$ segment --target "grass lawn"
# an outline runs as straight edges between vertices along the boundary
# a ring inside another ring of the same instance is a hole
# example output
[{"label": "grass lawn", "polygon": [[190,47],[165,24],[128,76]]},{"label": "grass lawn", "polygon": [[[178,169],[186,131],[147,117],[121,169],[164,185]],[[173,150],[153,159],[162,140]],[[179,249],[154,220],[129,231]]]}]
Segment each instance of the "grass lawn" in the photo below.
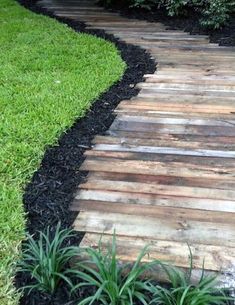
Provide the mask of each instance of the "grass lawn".
[{"label": "grass lawn", "polygon": [[44,16],[33,14],[20,6],[12,0],[1,0],[0,13],[0,112],[0,305],[7,305],[17,304],[18,296],[15,292],[12,284],[15,262],[19,254],[21,240],[24,238],[25,218],[22,202],[23,189],[39,165],[45,150],[45,146],[55,144],[60,134],[74,122],[75,118],[82,117],[92,101],[123,75],[125,65],[114,46],[106,41],[84,34],[77,34],[66,26]]}]

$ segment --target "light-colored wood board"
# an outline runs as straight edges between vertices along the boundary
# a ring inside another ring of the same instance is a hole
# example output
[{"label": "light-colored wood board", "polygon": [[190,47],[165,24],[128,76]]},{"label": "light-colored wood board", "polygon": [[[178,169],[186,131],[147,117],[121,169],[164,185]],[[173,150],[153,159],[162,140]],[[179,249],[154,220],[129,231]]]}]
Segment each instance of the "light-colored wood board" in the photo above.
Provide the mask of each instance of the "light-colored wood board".
[{"label": "light-colored wood board", "polygon": [[[164,139],[160,139],[156,137],[151,138],[151,133],[142,132],[137,134],[135,138],[132,133],[132,137],[125,136],[120,133],[117,133],[118,136],[114,137],[108,136],[98,136],[93,140],[93,144],[111,144],[127,146],[133,145],[140,146],[167,147],[197,149],[210,149],[214,150],[218,149],[226,151],[226,150],[231,151],[235,151],[235,142],[231,142],[235,139],[232,137],[231,141],[226,142],[227,137],[215,137],[211,137],[209,142],[205,142],[201,141],[197,142],[192,140],[190,141],[177,139],[177,136],[172,138]],[[224,142],[216,142],[217,139],[224,139]],[[142,134],[144,137],[139,138]],[[205,139],[206,141],[206,137],[201,137]]]},{"label": "light-colored wood board", "polygon": [[146,183],[122,181],[115,181],[115,183],[111,180],[89,179],[87,182],[80,184],[80,189],[102,190],[135,193],[153,194],[156,195],[178,197],[198,198],[209,199],[221,200],[232,201],[235,197],[234,198],[235,190],[227,190],[211,188],[190,187],[184,186],[174,185],[154,184]]},{"label": "light-colored wood board", "polygon": [[155,154],[176,155],[186,156],[203,157],[229,158],[235,159],[235,152],[231,151],[208,150],[200,149],[193,149],[193,150],[181,148],[164,147],[142,146],[129,145],[127,148],[127,146],[111,144],[99,144],[95,145],[94,149],[99,150],[110,151],[123,152],[138,153]]},{"label": "light-colored wood board", "polygon": [[157,162],[137,160],[125,160],[116,158],[116,159],[93,157],[87,157],[86,161],[83,164],[80,169],[86,171],[99,171],[136,174],[143,175],[155,175],[183,177],[189,177],[196,178],[200,177],[204,179],[217,179],[222,181],[225,180],[233,180],[235,176],[235,167],[224,168],[207,165],[199,165],[189,164],[181,162]]},{"label": "light-colored wood board", "polygon": [[137,160],[157,162],[163,162],[168,163],[172,162],[177,163],[184,163],[187,167],[187,164],[192,164],[198,166],[204,165],[208,167],[215,168],[221,168],[226,170],[226,168],[230,169],[235,167],[235,158],[231,159],[217,157],[195,156],[180,155],[172,154],[154,154],[150,152],[135,152],[108,150],[96,150],[95,147],[91,150],[87,150],[85,153],[85,156],[91,156],[100,157],[129,160]]},{"label": "light-colored wood board", "polygon": [[127,215],[115,213],[107,213],[91,212],[85,211],[87,212],[80,212],[74,224],[76,230],[84,232],[103,234],[101,233],[109,234],[113,234],[115,229],[117,235],[135,237],[140,237],[148,239],[157,238],[160,240],[169,240],[178,242],[199,244],[221,246],[221,240],[223,240],[223,246],[235,247],[235,231],[234,224],[225,224],[204,222],[188,220],[183,220],[175,219],[173,214],[170,219],[159,219],[148,217]]},{"label": "light-colored wood board", "polygon": [[224,223],[225,218],[227,224],[234,224],[235,220],[235,213],[218,211],[211,211],[195,209],[191,209],[178,207],[167,207],[151,205],[127,204],[116,202],[115,203],[107,201],[89,200],[77,200],[73,206],[73,210],[78,211],[94,211],[105,214],[112,213],[116,213],[126,215],[138,216],[149,217],[157,219],[164,219],[171,218],[174,214],[174,218],[180,221],[185,221],[190,220],[195,221],[215,223]]},{"label": "light-colored wood board", "polygon": [[[193,267],[199,269],[202,267],[204,259],[204,266],[206,270],[212,270],[217,271],[219,270],[228,271],[234,267],[235,263],[235,249],[221,246],[206,246],[198,244],[192,244],[190,247],[193,258]],[[143,258],[142,262],[149,262],[153,260],[160,260],[178,267],[189,268],[189,250],[187,244],[178,242],[167,241],[160,241],[156,239],[151,239],[153,240],[147,241],[149,246],[147,255]],[[136,238],[120,236],[117,236],[116,241],[118,258],[122,261],[128,261],[135,262],[140,252],[146,245],[146,240],[142,238]],[[82,248],[91,247],[96,247],[100,240],[100,235],[94,234],[86,233],[81,245]],[[112,237],[109,235],[103,235],[101,239],[101,248],[105,254],[107,247],[112,243]]]},{"label": "light-colored wood board", "polygon": [[86,190],[80,189],[77,194],[74,203],[75,206],[79,200],[92,200],[107,201],[115,203],[130,204],[137,204],[145,206],[151,205],[156,206],[160,206],[177,207],[191,209],[199,209],[207,211],[215,211],[230,212],[235,213],[235,206],[234,201],[230,200],[219,200],[211,199],[195,198],[179,197],[175,197],[167,196],[159,194],[158,195],[141,193],[141,197],[139,193],[132,193],[115,191],[97,190]]}]

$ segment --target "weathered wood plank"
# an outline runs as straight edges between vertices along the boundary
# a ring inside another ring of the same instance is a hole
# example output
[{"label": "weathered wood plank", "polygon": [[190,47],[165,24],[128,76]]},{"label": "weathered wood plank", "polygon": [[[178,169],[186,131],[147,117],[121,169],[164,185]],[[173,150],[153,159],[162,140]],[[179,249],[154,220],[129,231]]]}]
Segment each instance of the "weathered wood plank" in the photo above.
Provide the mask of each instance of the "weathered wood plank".
[{"label": "weathered wood plank", "polygon": [[99,233],[112,234],[116,230],[117,235],[135,237],[140,237],[150,239],[158,237],[159,240],[169,240],[179,242],[188,242],[198,244],[221,246],[221,240],[223,240],[223,246],[234,247],[235,245],[235,224],[227,224],[204,222],[176,218],[172,215],[170,219],[158,219],[157,222],[155,218],[138,216],[127,215],[115,213],[105,213],[105,214],[93,211],[91,212],[85,211],[87,212],[80,212],[75,222],[75,227],[78,231]]},{"label": "weathered wood plank", "polygon": [[216,168],[215,166],[198,165],[176,162],[157,162],[137,160],[130,160],[103,158],[96,157],[96,158],[89,157],[83,164],[80,169],[86,171],[100,171],[111,172],[136,174],[143,175],[157,175],[183,177],[200,177],[206,179],[230,180],[234,179],[235,175],[235,168],[224,168],[224,169],[220,167]]},{"label": "weathered wood plank", "polygon": [[[200,142],[192,141],[187,141],[187,137],[184,139],[180,140],[180,137],[174,137],[166,139],[161,139],[160,137],[156,137],[151,138],[151,133],[142,132],[137,134],[135,139],[135,137],[129,137],[121,136],[121,133],[117,133],[117,136],[113,137],[109,136],[98,136],[93,140],[93,144],[106,144],[128,146],[132,145],[139,146],[167,147],[197,149],[214,150],[219,149],[225,151],[235,151],[235,143],[233,142],[234,138],[233,136],[231,140],[226,141],[227,137],[217,137],[216,136],[214,140],[212,136],[208,142],[198,141]],[[217,143],[217,138],[218,139],[223,141]],[[206,141],[206,137],[201,137],[205,139]],[[139,138],[138,136],[144,136]]]},{"label": "weathered wood plank", "polygon": [[176,218],[182,220],[190,220],[203,222],[220,223],[224,223],[225,218],[227,224],[234,224],[235,217],[235,213],[230,213],[219,211],[212,211],[200,210],[177,207],[168,207],[149,205],[145,205],[145,206],[137,204],[124,204],[116,202],[114,203],[103,201],[93,200],[95,201],[85,200],[80,200],[73,205],[73,210],[78,211],[95,211],[101,213],[114,213],[139,216],[148,217],[159,219],[166,219],[173,216]]},{"label": "weathered wood plank", "polygon": [[159,154],[178,155],[185,156],[206,157],[228,158],[230,158],[234,159],[235,157],[235,152],[233,151],[223,151],[215,150],[193,149],[176,148],[168,147],[163,147],[143,146],[139,146],[131,145],[127,146],[111,144],[98,144],[96,145],[95,145],[94,149],[99,150],[113,151],[120,152],[142,153],[155,154]]},{"label": "weathered wood plank", "polygon": [[194,125],[190,125],[184,124],[186,125],[172,124],[173,125],[160,123],[159,124],[155,123],[139,122],[123,120],[118,118],[114,122],[111,127],[111,130],[125,130],[129,131],[148,132],[152,132],[164,134],[190,134],[194,135],[213,136],[230,136],[235,137],[235,126],[222,126]]},{"label": "weathered wood plank", "polygon": [[[148,262],[154,260],[161,260],[167,263],[180,267],[189,268],[189,253],[188,246],[184,243],[169,241],[162,241],[155,239],[147,240],[140,238],[135,238],[122,236],[118,236],[116,241],[117,245],[118,258],[122,261],[129,261],[134,262],[142,249],[148,244],[149,246],[148,255],[144,256],[143,262]],[[212,246],[208,245],[206,246],[199,244],[190,244],[190,248],[193,256],[193,267],[199,269],[202,267],[204,258],[206,258],[204,264],[205,270],[212,270],[216,271],[220,269],[224,270],[228,270],[234,266],[235,256],[234,248],[219,246]],[[87,233],[81,244],[81,247],[96,247],[100,240],[100,235]],[[111,235],[103,235],[101,242],[102,248],[104,252],[108,245],[111,244]]]},{"label": "weathered wood plank", "polygon": [[190,209],[199,209],[207,211],[217,211],[230,212],[235,213],[235,206],[234,201],[230,200],[222,200],[208,199],[198,198],[176,197],[168,196],[159,194],[158,195],[141,193],[141,197],[139,193],[132,193],[115,191],[97,190],[81,190],[77,194],[76,198],[74,202],[74,206],[76,206],[78,201],[83,200],[92,200],[107,201],[116,203],[129,204],[138,204],[146,206],[150,205],[157,206],[161,206],[178,207]]},{"label": "weathered wood plank", "polygon": [[190,187],[174,185],[155,184],[145,183],[132,182],[124,181],[115,181],[115,182],[107,180],[89,179],[89,181],[81,184],[79,188],[84,189],[103,190],[112,191],[126,192],[135,193],[140,193],[160,195],[184,197],[195,198],[211,199],[226,200],[228,201],[233,199],[235,194],[235,190],[228,190],[208,188]]}]

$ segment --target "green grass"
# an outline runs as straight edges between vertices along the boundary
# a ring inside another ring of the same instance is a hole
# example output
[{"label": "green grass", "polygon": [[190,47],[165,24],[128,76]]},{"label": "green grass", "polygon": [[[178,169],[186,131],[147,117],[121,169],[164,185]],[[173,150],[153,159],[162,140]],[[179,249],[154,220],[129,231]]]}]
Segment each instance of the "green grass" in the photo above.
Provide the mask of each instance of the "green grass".
[{"label": "green grass", "polygon": [[0,121],[0,276],[0,305],[7,305],[17,304],[17,295],[12,284],[14,273],[15,262],[20,252],[20,244],[25,234],[25,218],[22,201],[23,189],[39,165],[47,145],[55,145],[60,134],[74,122],[75,118],[82,117],[91,104],[91,102],[122,76],[125,66],[114,46],[106,41],[84,34],[78,34],[66,26],[44,16],[33,14],[20,6],[12,0],[1,0],[0,7]]}]

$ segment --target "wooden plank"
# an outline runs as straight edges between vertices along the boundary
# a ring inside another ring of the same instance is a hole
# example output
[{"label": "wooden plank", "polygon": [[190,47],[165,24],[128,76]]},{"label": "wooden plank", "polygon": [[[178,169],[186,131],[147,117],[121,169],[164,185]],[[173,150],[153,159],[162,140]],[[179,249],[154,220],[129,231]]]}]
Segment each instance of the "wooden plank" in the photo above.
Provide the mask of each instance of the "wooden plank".
[{"label": "wooden plank", "polygon": [[[151,140],[158,141],[158,145],[162,141],[166,141],[170,144],[172,142],[177,144],[181,142],[191,143],[189,142],[196,143],[200,143],[201,147],[208,144],[228,145],[229,146],[235,144],[235,137],[215,136],[214,137],[197,135],[181,135],[159,134],[144,132],[134,132],[136,133],[125,131],[114,131],[106,130],[105,137],[101,136],[96,136],[93,142],[98,144],[98,141],[104,140],[102,144],[106,143],[106,136],[107,138],[107,142],[115,138],[125,144],[125,140],[134,139],[136,138],[137,140],[142,139],[146,139]],[[162,117],[158,114],[156,114],[156,118]]]},{"label": "wooden plank", "polygon": [[[199,244],[190,244],[190,248],[193,256],[193,268],[201,268],[203,264],[203,260],[205,259],[204,266],[206,270],[212,270],[216,271],[222,269],[223,271],[233,269],[235,262],[235,249],[221,246],[212,246],[208,245],[206,246]],[[160,260],[178,267],[189,268],[189,253],[188,246],[184,243],[169,241],[161,241],[153,238],[152,240],[148,241],[149,247],[148,254],[143,258],[142,262],[149,262],[153,260]],[[140,252],[146,245],[146,239],[121,236],[117,236],[116,240],[118,259],[122,261],[128,261],[135,262]],[[96,247],[100,240],[100,235],[87,233],[80,246],[85,248],[88,247]],[[112,239],[111,235],[103,235],[101,241],[101,246],[104,252],[111,243]]]},{"label": "wooden plank", "polygon": [[220,126],[216,126],[200,125],[202,126],[194,125],[181,125],[173,124],[171,125],[140,122],[127,121],[119,119],[116,119],[111,126],[111,130],[121,130],[143,132],[147,132],[151,133],[153,132],[161,134],[189,134],[193,135],[212,136],[225,136],[229,137],[230,136],[235,137],[235,126],[230,127]]},{"label": "wooden plank", "polygon": [[[235,151],[235,142],[231,142],[234,140],[234,136],[230,141],[226,141],[226,137],[211,137],[209,142],[203,141],[199,141],[197,142],[192,140],[187,142],[187,135],[184,139],[180,140],[180,138],[174,137],[166,139],[162,139],[156,135],[156,137],[151,138],[151,133],[141,132],[136,136],[132,135],[134,137],[129,137],[121,136],[122,133],[118,132],[116,137],[107,136],[98,136],[93,140],[93,144],[106,144],[128,146],[132,145],[139,146],[165,147],[197,149],[205,149],[217,150],[217,149],[225,151]],[[222,143],[215,140],[220,139],[224,140]],[[205,139],[208,137],[200,137]],[[138,136],[144,136],[139,138]]]},{"label": "wooden plank", "polygon": [[[115,112],[118,113],[124,113],[131,115],[131,112],[135,112],[136,116],[142,112],[142,115],[152,114],[153,117],[156,114],[160,115],[162,114],[167,116],[172,115],[176,115],[174,116],[181,115],[194,116],[194,117],[198,116],[213,117],[217,117],[222,118],[224,114],[231,117],[229,118],[234,118],[235,108],[223,106],[225,107],[214,105],[214,108],[210,108],[209,105],[204,105],[190,104],[180,105],[179,103],[175,103],[169,104],[171,103],[156,102],[156,104],[148,105],[137,105],[132,104],[128,105],[124,105],[120,104],[117,108]],[[146,97],[143,95],[142,93],[142,97]],[[226,115],[225,118],[226,120]]]},{"label": "wooden plank", "polygon": [[192,149],[194,150],[181,148],[164,147],[142,146],[129,145],[127,148],[127,146],[111,144],[98,144],[94,146],[96,150],[104,150],[109,151],[124,152],[137,153],[158,154],[179,155],[184,156],[205,157],[227,158],[231,158],[234,159],[235,157],[235,152],[231,151],[208,150],[200,149]]},{"label": "wooden plank", "polygon": [[189,119],[185,116],[184,118],[169,118],[167,117],[161,118],[141,116],[136,117],[132,116],[124,115],[119,115],[117,119],[120,121],[136,122],[141,123],[146,123],[148,124],[152,123],[156,124],[177,125],[187,125],[202,126],[200,125],[213,126],[234,127],[235,125],[235,118],[234,120],[214,119],[205,119],[202,117],[201,119],[195,118],[196,119],[190,118]]},{"label": "wooden plank", "polygon": [[230,168],[235,166],[235,158],[227,159],[226,158],[201,156],[192,156],[172,154],[168,153],[169,154],[156,154],[149,152],[135,152],[108,150],[102,150],[96,149],[97,145],[91,150],[87,150],[85,153],[86,156],[92,156],[123,159],[128,160],[137,160],[157,162],[178,162],[188,164],[203,165],[220,168]]},{"label": "wooden plank", "polygon": [[138,216],[149,217],[157,219],[164,219],[172,217],[173,214],[175,218],[186,221],[189,220],[204,222],[219,223],[224,223],[225,218],[227,224],[234,224],[235,220],[235,213],[230,213],[219,211],[212,211],[193,209],[184,208],[178,207],[168,207],[149,205],[145,205],[145,206],[137,204],[123,204],[118,202],[112,203],[112,202],[93,200],[94,201],[86,200],[79,200],[73,206],[73,211],[95,211],[101,213],[115,213],[129,215]]},{"label": "wooden plank", "polygon": [[76,230],[84,232],[91,232],[101,234],[113,234],[114,230],[116,231],[117,235],[135,237],[140,237],[148,239],[156,238],[157,235],[158,240],[169,240],[179,242],[185,242],[208,245],[221,246],[221,240],[223,240],[223,246],[234,247],[235,245],[235,224],[225,224],[195,221],[186,219],[177,219],[173,216],[169,219],[159,219],[148,217],[127,215],[115,213],[107,213],[107,214],[96,212],[87,212],[80,212],[74,224]]},{"label": "wooden plank", "polygon": [[[204,119],[205,118],[212,118],[219,119],[224,118],[225,120],[228,119],[234,119],[234,114],[232,113],[228,113],[224,114],[207,112],[207,113],[193,111],[189,112],[175,111],[168,111],[167,109],[162,111],[160,110],[150,110],[146,109],[142,110],[130,109],[124,107],[115,110],[115,114],[119,115],[122,114],[132,116],[142,116],[142,115],[154,117],[163,117],[167,116],[174,117],[184,117],[186,114],[188,118],[192,117],[193,118],[201,118],[203,114]],[[117,132],[116,130],[115,133]],[[139,133],[138,131],[137,134]],[[178,136],[180,135],[175,135]],[[207,137],[209,136],[204,136]]]},{"label": "wooden plank", "polygon": [[175,197],[168,196],[159,194],[148,194],[142,193],[140,197],[140,193],[132,193],[115,191],[97,190],[86,190],[81,189],[77,194],[75,201],[73,206],[76,206],[78,201],[83,200],[93,200],[106,201],[115,203],[130,204],[137,204],[147,206],[145,205],[161,206],[178,207],[190,209],[200,209],[208,211],[217,211],[230,212],[235,213],[235,206],[234,201],[230,200],[220,200],[199,198]]},{"label": "wooden plank", "polygon": [[109,158],[95,157],[88,157],[79,170],[90,171],[99,171],[135,174],[144,175],[166,176],[187,177],[197,178],[198,177],[206,179],[230,180],[234,179],[235,175],[235,167],[228,168],[224,168],[214,166],[206,165],[198,165],[176,162],[157,162],[137,160],[128,160]]},{"label": "wooden plank", "polygon": [[187,88],[179,87],[169,86],[164,86],[161,88],[142,88],[141,92],[140,92],[139,96],[143,97],[144,95],[148,95],[149,97],[153,96],[157,96],[159,94],[168,94],[187,95],[191,95],[202,96],[204,95],[212,97],[216,96],[227,97],[234,97],[234,92],[230,91],[216,90],[210,90],[208,89],[202,90],[202,87],[199,91],[195,88]]},{"label": "wooden plank", "polygon": [[232,76],[231,75],[231,79],[225,79],[221,77],[219,78],[213,77],[215,78],[209,77],[192,77],[192,78],[180,76],[173,77],[173,76],[168,78],[166,77],[159,76],[157,77],[147,77],[146,79],[146,83],[154,84],[157,83],[162,84],[160,83],[168,84],[166,83],[173,84],[183,84],[200,85],[209,86],[211,89],[211,85],[215,86],[213,87],[215,88],[219,87],[220,88],[226,88],[231,86],[235,86],[235,77],[234,80]]},{"label": "wooden plank", "polygon": [[115,182],[107,180],[89,179],[88,181],[80,185],[80,189],[86,189],[101,190],[114,191],[135,193],[156,194],[154,195],[161,194],[159,195],[173,196],[184,197],[195,198],[214,199],[231,201],[234,198],[235,190],[227,190],[208,188],[190,187],[174,185],[155,184],[145,183],[132,182],[124,181],[115,181]]},{"label": "wooden plank", "polygon": [[191,36],[191,35],[184,32],[180,33],[179,34],[179,31],[177,35],[173,34],[173,36],[170,32],[166,31],[166,32],[158,34],[156,32],[149,34],[151,33],[144,33],[144,35],[140,35],[139,33],[124,33],[120,32],[119,31],[118,36],[122,38],[127,38],[129,41],[129,38],[138,39],[151,41],[162,40],[172,40],[175,42],[184,40],[196,42],[198,41],[203,42],[208,41],[208,36],[199,35],[195,35]]},{"label": "wooden plank", "polygon": [[231,96],[234,95],[235,91],[235,82],[231,85],[226,85],[228,86],[222,85],[218,86],[218,85],[207,84],[203,84],[191,83],[189,84],[181,82],[177,83],[173,82],[167,83],[159,83],[153,82],[155,83],[146,82],[142,82],[144,83],[139,83],[136,87],[140,89],[148,89],[152,90],[161,89],[165,89],[165,88],[170,90],[174,89],[181,90],[199,90],[202,92],[214,92],[220,94],[221,94],[221,90],[224,94],[228,92]]},{"label": "wooden plank", "polygon": [[101,171],[92,171],[88,173],[88,178],[103,180],[120,181],[137,182],[152,183],[156,184],[173,185],[178,185],[194,187],[210,188],[219,189],[228,189],[226,190],[234,189],[235,184],[234,180],[230,180],[210,179],[203,180],[199,177],[185,177],[171,176],[143,174],[121,173],[113,172],[107,171],[109,172]]},{"label": "wooden plank", "polygon": [[[199,105],[203,108],[212,108],[213,104],[217,110],[225,108],[228,111],[233,111],[234,107],[235,97],[224,97],[218,96],[216,97],[192,95],[187,95],[175,96],[169,93],[168,95],[158,93],[154,96],[150,96],[143,98],[138,96],[130,100],[123,100],[119,105],[123,106],[127,106],[131,105],[136,106],[158,106],[158,103],[161,103],[162,105],[166,105],[170,104],[170,107],[174,107],[173,105],[175,104],[179,106],[185,106],[185,108],[190,107],[190,105]],[[207,107],[202,107],[205,105]],[[213,109],[210,110],[213,112]]]}]

